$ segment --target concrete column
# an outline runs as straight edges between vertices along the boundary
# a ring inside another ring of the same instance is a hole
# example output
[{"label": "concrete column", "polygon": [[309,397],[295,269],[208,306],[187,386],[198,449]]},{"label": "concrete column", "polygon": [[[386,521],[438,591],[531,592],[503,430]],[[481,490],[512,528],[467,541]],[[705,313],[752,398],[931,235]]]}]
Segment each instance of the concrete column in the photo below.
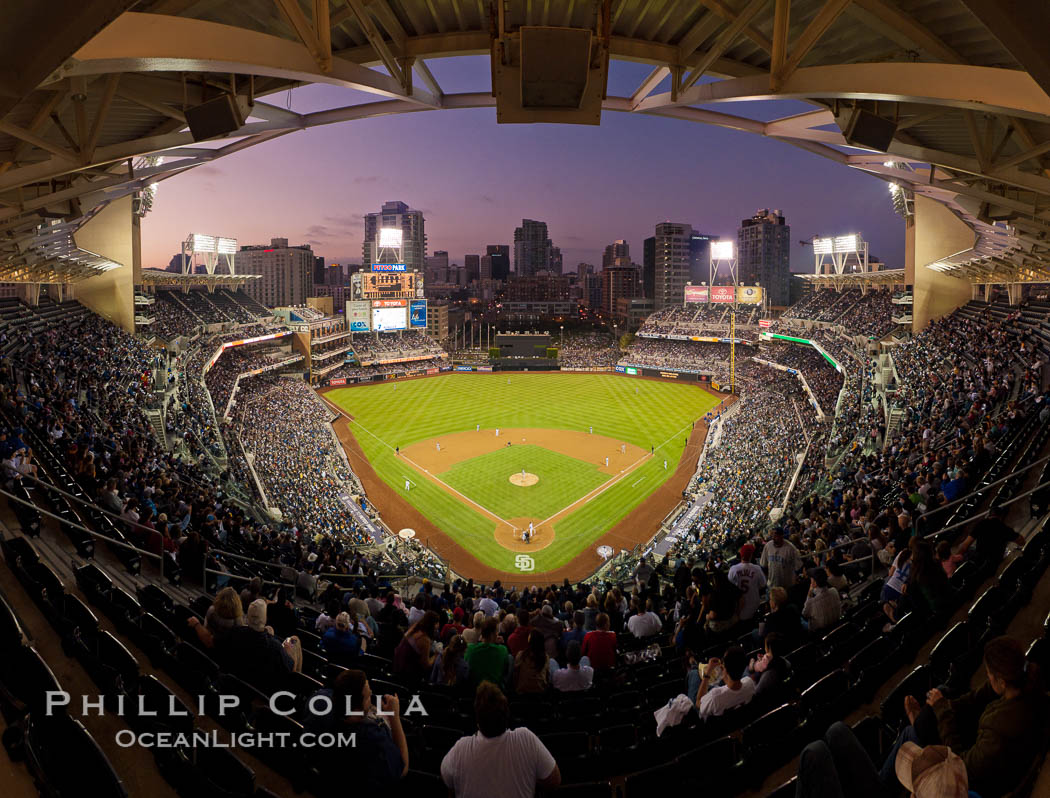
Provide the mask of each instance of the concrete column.
[{"label": "concrete column", "polygon": [[77,297],[85,306],[129,332],[134,332],[134,289],[133,276],[135,260],[135,218],[132,212],[132,198],[128,196],[113,201],[82,227],[74,236],[77,246],[103,256],[119,264],[119,267],[79,282],[76,287]]},{"label": "concrete column", "polygon": [[920,195],[915,196],[915,216],[908,220],[906,231],[906,279],[913,287],[913,332],[919,332],[932,321],[950,313],[970,300],[972,296],[972,286],[970,282],[927,268],[927,265],[972,247],[975,242],[975,233],[946,207],[940,203]]},{"label": "concrete column", "polygon": [[1023,286],[1019,283],[1012,283],[1006,285],[1009,302],[1010,305],[1018,305],[1021,303]]}]

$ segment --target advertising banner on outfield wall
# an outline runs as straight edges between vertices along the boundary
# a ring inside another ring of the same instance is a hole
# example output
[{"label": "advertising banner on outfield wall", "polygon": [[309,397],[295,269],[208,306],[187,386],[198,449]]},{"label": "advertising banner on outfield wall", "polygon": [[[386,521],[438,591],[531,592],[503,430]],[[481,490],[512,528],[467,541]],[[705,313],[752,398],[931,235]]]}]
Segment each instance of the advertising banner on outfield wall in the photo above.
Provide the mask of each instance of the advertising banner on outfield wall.
[{"label": "advertising banner on outfield wall", "polygon": [[736,291],[734,286],[712,286],[710,289],[710,301],[713,303],[733,303],[736,299]]},{"label": "advertising banner on outfield wall", "polygon": [[769,319],[760,319],[758,322],[759,327],[766,328],[770,328],[773,324],[773,320]]},{"label": "advertising banner on outfield wall", "polygon": [[458,372],[471,372],[475,369],[471,366],[456,366],[455,369]]},{"label": "advertising banner on outfield wall", "polygon": [[351,332],[366,332],[370,330],[371,326],[371,309],[369,301],[346,301],[346,314]]},{"label": "advertising banner on outfield wall", "polygon": [[330,380],[329,384],[333,386],[341,385],[345,385],[347,381],[346,378],[338,378]]},{"label": "advertising banner on outfield wall", "polygon": [[493,367],[491,366],[478,366],[476,371],[483,372],[491,372],[493,371]]},{"label": "advertising banner on outfield wall", "polygon": [[762,301],[762,288],[759,286],[737,286],[736,291],[736,300],[738,303],[751,304],[760,304]]},{"label": "advertising banner on outfield wall", "polygon": [[684,301],[687,303],[707,303],[709,300],[709,290],[707,286],[690,286],[684,287]]},{"label": "advertising banner on outfield wall", "polygon": [[625,367],[621,365],[616,365],[614,368],[615,371],[619,373],[626,373],[626,367]]}]

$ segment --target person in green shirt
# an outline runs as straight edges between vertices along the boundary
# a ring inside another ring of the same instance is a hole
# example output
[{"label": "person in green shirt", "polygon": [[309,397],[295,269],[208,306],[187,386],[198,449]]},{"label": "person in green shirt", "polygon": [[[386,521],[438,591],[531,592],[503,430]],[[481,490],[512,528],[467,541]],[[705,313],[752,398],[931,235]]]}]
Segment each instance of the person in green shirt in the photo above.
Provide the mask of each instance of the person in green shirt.
[{"label": "person in green shirt", "polygon": [[482,681],[488,681],[502,687],[509,673],[511,660],[507,647],[498,642],[498,620],[491,616],[485,620],[481,629],[481,640],[468,646],[464,657],[469,669],[469,675],[472,686],[477,687]]}]

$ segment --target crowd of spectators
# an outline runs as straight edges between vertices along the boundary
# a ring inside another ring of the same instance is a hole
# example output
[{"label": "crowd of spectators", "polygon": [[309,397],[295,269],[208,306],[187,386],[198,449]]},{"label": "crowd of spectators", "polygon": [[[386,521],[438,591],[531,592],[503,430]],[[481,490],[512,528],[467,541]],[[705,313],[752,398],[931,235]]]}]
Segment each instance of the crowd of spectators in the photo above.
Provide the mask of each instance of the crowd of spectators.
[{"label": "crowd of spectators", "polygon": [[324,375],[324,379],[328,380],[341,378],[350,379],[364,378],[369,379],[384,375],[404,375],[410,372],[416,372],[438,368],[447,367],[449,363],[446,357],[437,357],[420,360],[415,360],[405,363],[374,364],[366,366],[350,364],[342,365]]},{"label": "crowd of spectators", "polygon": [[333,412],[325,406],[307,384],[298,379],[260,375],[241,385],[235,424],[231,434],[239,435],[246,452],[253,453],[254,468],[262,482],[269,502],[280,509],[285,521],[297,528],[325,531],[356,543],[371,542],[367,532],[361,530],[350,511],[349,472],[335,448],[331,427]]},{"label": "crowd of spectators", "polygon": [[619,343],[613,334],[599,330],[585,334],[566,335],[560,342],[558,358],[560,367],[567,368],[611,367],[617,364],[620,357]]},{"label": "crowd of spectators", "polygon": [[861,335],[871,338],[879,339],[891,331],[894,325],[892,319],[893,315],[904,315],[897,306],[892,303],[892,293],[887,290],[870,290],[838,319],[837,323],[845,327],[850,335]]},{"label": "crowd of spectators", "polygon": [[424,356],[438,358],[445,354],[441,346],[421,331],[405,331],[400,333],[393,333],[356,335],[352,341],[354,350],[360,362]]},{"label": "crowd of spectators", "polygon": [[220,416],[224,413],[233,392],[238,375],[287,359],[292,354],[274,346],[263,343],[253,345],[234,347],[225,350],[208,371],[205,377],[205,384],[211,395],[216,414]]},{"label": "crowd of spectators", "polygon": [[822,410],[825,414],[834,415],[843,382],[843,376],[827,362],[825,358],[815,349],[807,345],[798,345],[790,343],[774,343],[763,346],[759,354],[772,361],[802,373]]},{"label": "crowd of spectators", "polygon": [[192,336],[201,323],[199,319],[175,300],[169,298],[169,292],[158,292],[154,303],[149,309],[154,318],[154,323],[148,328],[149,332],[166,341],[170,341],[176,338]]},{"label": "crowd of spectators", "polygon": [[841,292],[826,288],[814,288],[781,316],[782,320],[801,319],[832,322],[856,302],[861,297],[858,289],[847,289]]},{"label": "crowd of spectators", "polygon": [[[625,354],[620,357],[620,364],[627,365],[715,372],[717,378],[725,379],[729,372],[730,344],[643,338],[637,337]],[[752,348],[738,345],[736,354],[739,362],[753,352]]]}]

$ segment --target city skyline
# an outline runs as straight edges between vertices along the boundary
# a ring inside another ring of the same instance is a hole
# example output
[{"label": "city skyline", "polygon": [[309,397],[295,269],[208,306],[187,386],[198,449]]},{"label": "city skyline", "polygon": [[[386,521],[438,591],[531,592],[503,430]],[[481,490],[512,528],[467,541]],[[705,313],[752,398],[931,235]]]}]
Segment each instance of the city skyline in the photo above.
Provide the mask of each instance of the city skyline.
[{"label": "city skyline", "polygon": [[[860,232],[887,266],[903,266],[904,224],[893,212],[885,183],[784,143],[729,130],[658,117],[641,118],[607,111],[600,126],[498,125],[490,108],[401,117],[383,117],[298,132],[198,168],[159,185],[155,210],[143,221],[143,265],[163,268],[189,231],[231,236],[243,244],[258,244],[280,236],[295,244],[309,244],[330,263],[360,263],[365,214],[397,199],[425,214],[429,251],[448,250],[450,262],[463,265],[465,254],[484,254],[487,243],[513,244],[514,231],[526,217],[547,222],[552,243],[561,249],[566,273],[582,262],[600,265],[605,246],[623,238],[637,254],[660,221],[680,222],[725,238],[733,237],[741,220],[766,207],[781,208],[792,227],[792,269],[810,268],[811,253],[797,242],[814,236]],[[328,86],[308,86],[267,99],[303,111],[360,101],[358,93]],[[479,90],[479,72],[469,58],[434,60],[433,71],[449,92]],[[799,102],[736,103],[733,111],[764,119],[811,108]],[[609,81],[611,95],[636,84],[641,65],[616,62]]]}]

